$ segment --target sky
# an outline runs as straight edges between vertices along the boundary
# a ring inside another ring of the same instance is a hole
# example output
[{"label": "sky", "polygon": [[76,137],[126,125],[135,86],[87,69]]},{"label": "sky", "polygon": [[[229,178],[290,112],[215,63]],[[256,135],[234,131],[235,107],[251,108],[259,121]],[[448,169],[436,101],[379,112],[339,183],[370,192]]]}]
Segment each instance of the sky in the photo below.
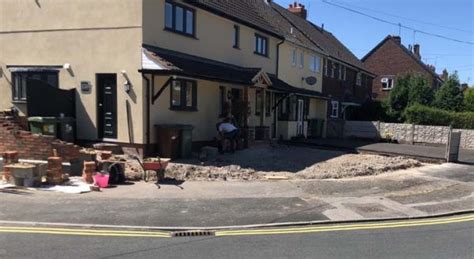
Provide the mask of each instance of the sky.
[{"label": "sky", "polygon": [[[420,52],[424,63],[435,65],[437,73],[441,73],[445,67],[450,74],[457,70],[461,83],[474,84],[474,0],[299,0],[298,2],[304,4],[308,12],[308,19],[318,25],[324,24],[325,29],[332,33],[360,59],[388,35],[400,35],[404,46],[416,43],[420,44]],[[349,8],[368,15],[420,31],[437,34],[442,36],[469,43],[462,43],[431,36],[405,28],[399,30],[399,26],[389,24],[325,3],[328,2]],[[286,7],[295,0],[273,0],[279,4]]]}]

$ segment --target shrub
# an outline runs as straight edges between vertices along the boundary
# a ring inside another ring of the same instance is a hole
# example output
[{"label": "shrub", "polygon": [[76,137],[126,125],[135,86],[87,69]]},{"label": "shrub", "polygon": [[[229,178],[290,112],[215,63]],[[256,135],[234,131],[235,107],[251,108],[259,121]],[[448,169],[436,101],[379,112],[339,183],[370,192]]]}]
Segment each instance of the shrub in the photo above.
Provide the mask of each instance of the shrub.
[{"label": "shrub", "polygon": [[447,126],[451,125],[455,128],[468,129],[474,129],[474,112],[453,112],[435,108],[428,107],[418,104],[416,104],[411,106],[406,109],[404,115],[408,123],[411,123],[425,125],[430,125]]}]

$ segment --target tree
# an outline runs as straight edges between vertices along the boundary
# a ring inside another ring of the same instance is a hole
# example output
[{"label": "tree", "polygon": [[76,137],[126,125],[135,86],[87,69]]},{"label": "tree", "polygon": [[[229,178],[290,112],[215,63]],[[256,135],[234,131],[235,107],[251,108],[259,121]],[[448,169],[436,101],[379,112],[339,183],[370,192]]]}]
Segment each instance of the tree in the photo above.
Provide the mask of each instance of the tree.
[{"label": "tree", "polygon": [[387,111],[390,116],[388,117],[398,117],[398,120],[400,120],[404,110],[409,106],[414,104],[431,105],[434,95],[432,89],[428,85],[427,81],[422,75],[416,74],[406,74],[397,78],[395,87],[391,90],[388,101],[389,107]]},{"label": "tree", "polygon": [[460,88],[459,78],[458,77],[457,72],[453,73],[455,74],[450,75],[440,88],[435,95],[435,99],[434,103],[437,108],[453,111],[461,111],[463,104],[463,94]]},{"label": "tree", "polygon": [[474,112],[474,88],[470,87],[472,88],[468,88],[464,93],[463,107],[465,111],[467,111]]}]

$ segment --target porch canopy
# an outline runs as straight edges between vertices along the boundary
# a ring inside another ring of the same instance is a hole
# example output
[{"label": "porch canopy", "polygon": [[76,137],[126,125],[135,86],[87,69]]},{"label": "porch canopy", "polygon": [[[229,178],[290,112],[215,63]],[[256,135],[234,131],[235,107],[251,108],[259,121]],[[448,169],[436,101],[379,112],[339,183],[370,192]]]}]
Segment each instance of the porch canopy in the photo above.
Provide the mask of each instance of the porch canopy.
[{"label": "porch canopy", "polygon": [[329,99],[320,92],[294,87],[277,78],[275,75],[266,73],[260,68],[248,68],[217,61],[183,53],[144,44],[142,51],[142,68],[138,71],[144,74],[184,76],[213,81],[226,82],[251,87],[262,87],[266,89],[289,94],[293,94],[322,99]]}]

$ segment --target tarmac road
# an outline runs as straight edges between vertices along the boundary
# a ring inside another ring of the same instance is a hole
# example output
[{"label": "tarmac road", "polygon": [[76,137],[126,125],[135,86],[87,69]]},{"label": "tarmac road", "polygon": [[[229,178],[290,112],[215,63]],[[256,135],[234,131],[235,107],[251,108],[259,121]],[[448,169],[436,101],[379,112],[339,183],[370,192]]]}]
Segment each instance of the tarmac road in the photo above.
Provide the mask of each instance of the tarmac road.
[{"label": "tarmac road", "polygon": [[1,258],[474,258],[474,215],[461,215],[456,217],[384,222],[358,223],[339,225],[324,225],[287,228],[231,231],[218,231],[215,236],[191,237],[178,237],[170,238],[167,232],[149,232],[78,229],[59,229],[18,226],[0,226],[0,254]]}]

